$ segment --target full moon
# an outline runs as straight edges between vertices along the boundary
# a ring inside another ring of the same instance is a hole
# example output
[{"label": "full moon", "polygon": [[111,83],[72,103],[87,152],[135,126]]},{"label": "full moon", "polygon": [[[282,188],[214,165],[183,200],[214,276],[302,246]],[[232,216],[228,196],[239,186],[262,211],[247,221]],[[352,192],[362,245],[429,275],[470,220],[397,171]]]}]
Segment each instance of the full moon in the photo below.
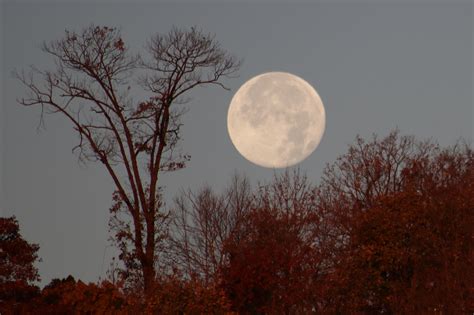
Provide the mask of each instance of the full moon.
[{"label": "full moon", "polygon": [[320,97],[316,91],[309,83],[297,76],[284,72],[269,72],[254,77],[243,84],[233,97],[228,110],[227,123],[229,135],[238,152],[248,160],[262,167],[275,168],[282,168],[295,165],[308,157],[316,148],[320,142],[325,129],[325,110]]}]

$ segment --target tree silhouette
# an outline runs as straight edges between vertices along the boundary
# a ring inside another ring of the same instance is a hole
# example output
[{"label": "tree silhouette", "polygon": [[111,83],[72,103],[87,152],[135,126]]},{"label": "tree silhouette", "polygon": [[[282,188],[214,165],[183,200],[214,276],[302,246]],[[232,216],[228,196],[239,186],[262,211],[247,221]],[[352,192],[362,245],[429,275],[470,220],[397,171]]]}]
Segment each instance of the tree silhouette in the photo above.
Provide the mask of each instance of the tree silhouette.
[{"label": "tree silhouette", "polygon": [[39,246],[36,244],[31,244],[24,240],[20,233],[18,222],[14,216],[9,218],[0,218],[0,311],[6,311],[14,309],[18,303],[27,301],[39,293],[38,288],[33,284],[40,279],[37,268],[34,264],[38,261],[38,254]]},{"label": "tree silhouette", "polygon": [[469,266],[473,264],[472,227],[474,223],[473,174],[473,153],[469,147],[458,144],[451,148],[442,150],[434,142],[418,142],[412,137],[400,136],[397,130],[380,140],[375,137],[369,143],[358,137],[354,145],[332,165],[327,168],[318,190],[318,206],[323,217],[322,224],[327,224],[330,235],[326,246],[332,249],[332,254],[327,263],[329,267],[323,280],[326,286],[322,288],[325,308],[329,313],[357,312],[375,314],[422,313],[469,313],[472,309],[472,286],[474,275]]},{"label": "tree silhouette", "polygon": [[[147,46],[148,54],[146,58],[131,54],[118,29],[91,25],[80,32],[66,32],[64,38],[43,45],[43,51],[55,58],[56,69],[52,71],[34,69],[28,74],[18,72],[17,76],[29,90],[29,96],[18,101],[25,106],[40,106],[42,123],[44,113],[63,115],[68,120],[79,136],[79,141],[73,150],[77,150],[82,161],[93,161],[102,163],[116,186],[111,212],[115,219],[112,224],[119,247],[122,251],[121,257],[130,272],[137,271],[146,293],[154,285],[157,248],[163,236],[163,223],[167,214],[160,208],[162,204],[159,183],[160,172],[177,170],[184,167],[190,157],[177,151],[177,144],[180,139],[181,117],[185,110],[182,106],[175,106],[189,101],[189,92],[198,86],[217,85],[226,88],[220,80],[235,73],[240,63],[225,51],[213,37],[194,28],[187,30],[173,28],[169,33],[152,37]],[[136,87],[149,95],[146,100],[137,102],[133,93]],[[133,85],[134,78],[139,85]]]}]

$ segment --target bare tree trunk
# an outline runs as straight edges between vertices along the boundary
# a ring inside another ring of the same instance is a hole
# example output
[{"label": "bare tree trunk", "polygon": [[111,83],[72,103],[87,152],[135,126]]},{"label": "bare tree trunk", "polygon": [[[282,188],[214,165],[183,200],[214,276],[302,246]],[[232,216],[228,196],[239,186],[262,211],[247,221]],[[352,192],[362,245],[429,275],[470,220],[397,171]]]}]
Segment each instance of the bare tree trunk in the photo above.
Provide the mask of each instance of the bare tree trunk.
[{"label": "bare tree trunk", "polygon": [[144,291],[148,298],[153,292],[153,291],[155,283],[155,276],[154,261],[153,257],[154,251],[147,251],[145,254],[144,259],[142,263],[143,276],[144,280]]}]

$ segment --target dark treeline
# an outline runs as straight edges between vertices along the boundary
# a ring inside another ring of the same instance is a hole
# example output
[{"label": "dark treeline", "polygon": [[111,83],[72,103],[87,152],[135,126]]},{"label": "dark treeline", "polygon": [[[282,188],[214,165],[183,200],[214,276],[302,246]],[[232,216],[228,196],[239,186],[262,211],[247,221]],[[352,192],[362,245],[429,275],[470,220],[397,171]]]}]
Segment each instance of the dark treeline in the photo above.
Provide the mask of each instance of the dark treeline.
[{"label": "dark treeline", "polygon": [[120,264],[113,265],[105,281],[87,284],[73,278],[56,279],[41,289],[36,286],[39,276],[34,264],[38,259],[38,246],[26,242],[20,235],[18,222],[13,218],[3,218],[0,222],[0,309],[3,314],[17,313],[60,314],[122,314],[136,313],[165,314],[354,314],[466,314],[474,312],[473,296],[474,272],[473,266],[474,248],[472,229],[474,225],[474,155],[469,145],[458,143],[452,147],[442,148],[432,141],[421,141],[394,131],[384,138],[356,139],[344,154],[327,166],[316,185],[301,171],[290,171],[275,176],[272,182],[252,187],[244,175],[235,175],[225,190],[217,192],[207,186],[195,191],[182,191],[160,221],[160,230],[152,289],[145,294],[141,268],[126,243],[127,228],[118,211],[112,212],[111,226],[121,253]]}]

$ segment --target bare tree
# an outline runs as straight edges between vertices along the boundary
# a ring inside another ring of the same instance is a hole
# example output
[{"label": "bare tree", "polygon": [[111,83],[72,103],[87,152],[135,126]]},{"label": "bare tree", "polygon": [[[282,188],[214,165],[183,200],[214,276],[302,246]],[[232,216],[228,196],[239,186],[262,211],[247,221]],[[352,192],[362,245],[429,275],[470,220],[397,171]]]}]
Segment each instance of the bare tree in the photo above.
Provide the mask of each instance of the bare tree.
[{"label": "bare tree", "polygon": [[[197,86],[216,85],[226,88],[220,80],[224,77],[229,77],[238,70],[240,62],[222,48],[213,36],[196,29],[183,30],[175,28],[165,35],[158,34],[151,39],[147,47],[149,55],[146,59],[130,53],[117,28],[101,27],[92,25],[79,32],[65,32],[65,38],[42,45],[42,50],[54,58],[56,67],[52,72],[34,68],[28,73],[17,73],[17,78],[28,88],[29,96],[18,101],[24,106],[40,106],[42,123],[44,113],[63,115],[67,118],[80,138],[73,151],[78,150],[81,161],[97,161],[103,164],[115,183],[114,204],[111,208],[112,215],[122,210],[131,217],[131,222],[115,225],[117,238],[124,247],[123,258],[128,267],[137,267],[142,278],[145,292],[149,292],[154,282],[157,245],[163,235],[159,225],[167,215],[160,209],[161,203],[159,181],[160,172],[182,169],[190,157],[175,150],[180,139],[180,118],[184,112],[183,106],[174,106],[189,101],[188,93]],[[150,96],[144,101],[136,102],[132,94],[132,86],[141,88]],[[126,244],[132,244],[132,251],[127,248]]]},{"label": "bare tree", "polygon": [[196,193],[189,190],[183,191],[175,199],[172,215],[170,246],[171,251],[169,258],[174,266],[178,267],[181,272],[188,277],[196,276],[202,279],[206,285],[215,280],[225,258],[223,251],[224,242],[234,231],[254,205],[254,196],[248,179],[244,176],[234,174],[229,186],[220,194],[215,193],[210,187],[206,186]]}]

